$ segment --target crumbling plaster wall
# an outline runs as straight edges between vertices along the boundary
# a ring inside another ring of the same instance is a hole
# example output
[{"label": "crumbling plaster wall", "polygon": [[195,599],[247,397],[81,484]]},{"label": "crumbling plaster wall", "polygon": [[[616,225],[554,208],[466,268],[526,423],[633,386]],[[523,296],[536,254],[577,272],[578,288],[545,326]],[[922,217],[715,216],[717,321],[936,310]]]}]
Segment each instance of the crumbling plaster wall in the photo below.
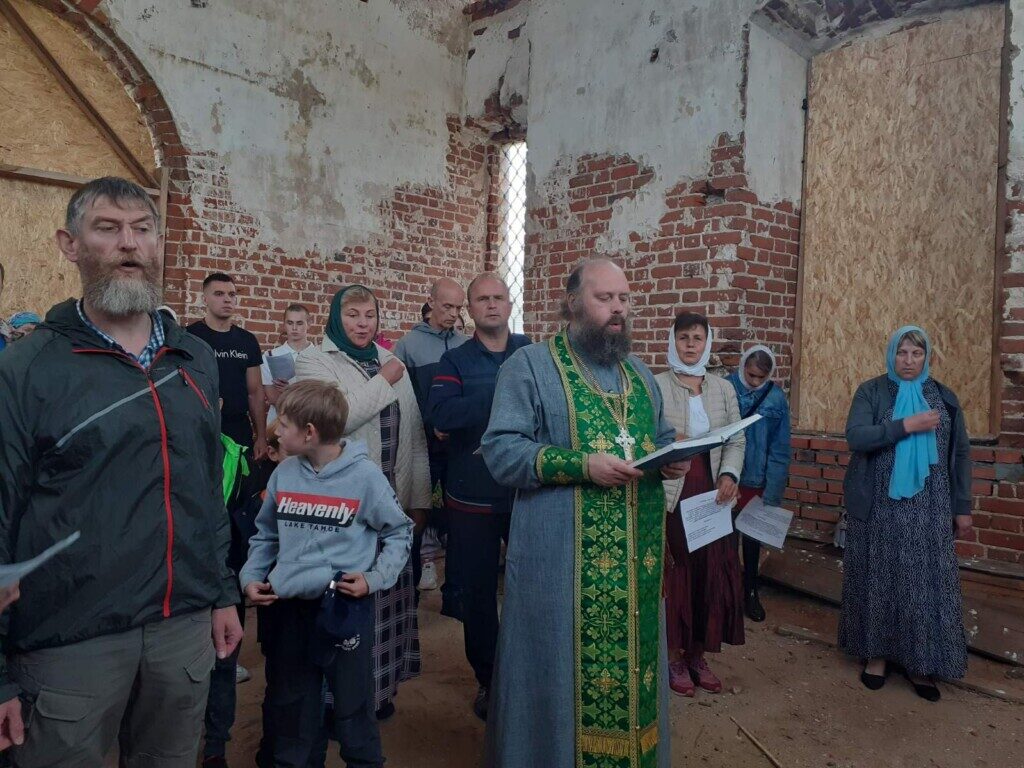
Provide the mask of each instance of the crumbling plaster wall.
[{"label": "crumbling plaster wall", "polygon": [[374,205],[402,183],[443,184],[448,143],[447,115],[460,111],[466,31],[458,0],[361,2],[330,0],[283,3],[270,0],[214,0],[196,8],[187,2],[157,3],[147,0],[107,0],[103,7],[118,34],[140,58],[159,83],[185,141],[198,150],[213,153],[225,166],[235,202],[260,217],[266,238],[275,245],[294,250],[327,249],[382,230]]},{"label": "crumbling plaster wall", "polygon": [[617,206],[603,249],[610,252],[622,248],[630,231],[651,232],[665,210],[665,193],[680,181],[706,175],[710,150],[721,132],[736,136],[742,129],[743,25],[755,5],[751,0],[694,0],[685,4],[668,0],[643,0],[627,3],[580,0],[531,0],[528,26],[530,47],[530,98],[527,106],[531,171],[538,187],[548,194],[555,192],[564,178],[555,171],[557,163],[589,154],[627,155],[655,172],[653,178],[634,199]]},{"label": "crumbling plaster wall", "polygon": [[807,93],[808,60],[776,36],[753,22],[749,30],[749,48],[746,92],[745,126],[746,165],[751,189],[761,200],[776,202],[788,200],[799,205],[802,196],[805,114],[804,103]]},{"label": "crumbling plaster wall", "polygon": [[[813,55],[861,37],[877,37],[953,14],[977,0],[815,0],[707,1],[523,0],[509,12],[474,22],[496,36],[520,24],[526,4],[526,41],[501,42],[492,61],[481,47],[467,65],[474,86],[464,103],[468,117],[486,113],[486,99],[498,89],[493,75],[525,47],[528,63],[525,116],[530,165],[527,264],[527,331],[542,336],[557,327],[557,298],[572,265],[593,252],[618,257],[634,285],[634,347],[648,363],[662,366],[670,318],[681,305],[705,310],[717,332],[717,360],[735,365],[739,349],[755,340],[770,343],[777,352],[784,385],[791,370],[798,267],[807,63]],[[1010,106],[1006,249],[996,254],[1004,312],[999,344],[1004,381],[999,445],[973,447],[976,520],[984,535],[957,542],[959,554],[1015,563],[1024,562],[1024,489],[1020,446],[1024,440],[1024,160],[1024,0],[1010,0]],[[850,455],[842,438],[801,433],[794,436],[794,483],[786,495],[802,526],[830,530],[841,510],[843,474]]]}]

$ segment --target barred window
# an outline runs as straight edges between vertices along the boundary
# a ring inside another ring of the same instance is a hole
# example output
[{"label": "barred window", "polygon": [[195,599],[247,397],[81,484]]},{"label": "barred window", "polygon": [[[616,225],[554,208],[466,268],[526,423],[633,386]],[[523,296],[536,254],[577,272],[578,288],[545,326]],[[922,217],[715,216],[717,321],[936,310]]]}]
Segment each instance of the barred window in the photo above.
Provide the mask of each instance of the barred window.
[{"label": "barred window", "polygon": [[526,204],[527,146],[525,142],[512,142],[501,146],[499,162],[499,225],[496,239],[497,273],[509,285],[510,298],[513,306],[510,322],[511,329],[518,334],[523,332],[523,314]]}]

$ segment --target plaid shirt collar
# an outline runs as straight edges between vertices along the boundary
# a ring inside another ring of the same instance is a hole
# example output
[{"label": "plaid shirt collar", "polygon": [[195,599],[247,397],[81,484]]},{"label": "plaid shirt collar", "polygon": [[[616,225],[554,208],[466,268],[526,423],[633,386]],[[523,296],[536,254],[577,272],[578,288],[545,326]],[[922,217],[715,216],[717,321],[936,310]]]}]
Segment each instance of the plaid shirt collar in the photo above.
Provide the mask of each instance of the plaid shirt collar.
[{"label": "plaid shirt collar", "polygon": [[165,344],[165,335],[164,328],[158,313],[151,313],[152,329],[150,338],[146,346],[138,356],[131,354],[89,320],[83,309],[83,304],[80,299],[76,304],[78,314],[83,323],[91,330],[111,349],[126,355],[144,368],[149,368],[159,350]]}]

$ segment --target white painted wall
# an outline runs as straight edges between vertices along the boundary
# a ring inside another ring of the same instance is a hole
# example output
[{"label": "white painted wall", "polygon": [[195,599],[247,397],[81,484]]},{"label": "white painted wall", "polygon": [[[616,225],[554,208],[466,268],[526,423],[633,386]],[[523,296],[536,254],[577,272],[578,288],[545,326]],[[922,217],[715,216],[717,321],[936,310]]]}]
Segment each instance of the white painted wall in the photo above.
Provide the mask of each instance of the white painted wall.
[{"label": "white painted wall", "polygon": [[[531,133],[531,163],[538,180],[546,177],[560,157],[603,152],[626,153],[654,164],[661,178],[674,180],[705,173],[713,138],[722,132],[738,133],[741,129],[742,26],[755,3],[750,0],[634,0],[628,3],[605,0],[532,0],[528,26],[532,48],[529,117]],[[649,61],[655,47],[659,50],[657,62]]]},{"label": "white painted wall", "polygon": [[[485,103],[495,92],[499,92],[501,106],[511,107],[513,120],[524,128],[528,120],[527,103],[529,87],[530,47],[526,25],[530,6],[529,2],[518,4],[507,12],[471,23],[467,46],[475,51],[467,63],[463,104],[463,113],[466,117],[477,118],[484,114]],[[520,96],[522,103],[512,107],[513,95]],[[520,28],[519,37],[509,38],[509,33]]]},{"label": "white painted wall", "polygon": [[[529,13],[530,85],[528,116],[531,172],[542,195],[557,194],[565,174],[552,174],[556,164],[588,154],[627,154],[654,169],[655,177],[633,200],[618,200],[608,235],[598,246],[609,253],[626,247],[629,231],[651,232],[664,212],[665,192],[681,181],[707,175],[710,151],[720,133],[738,134],[742,129],[743,27],[757,3],[752,0],[630,0],[531,0]],[[650,59],[657,48],[657,61]]]},{"label": "white painted wall", "polygon": [[787,200],[799,205],[801,198],[805,116],[802,104],[807,92],[807,61],[789,46],[753,23],[749,32],[749,48],[746,119],[745,123],[746,169],[751,190],[764,202],[771,203]]},{"label": "white painted wall", "polygon": [[194,8],[185,0],[173,3],[150,0],[106,0],[101,7],[117,32],[153,75],[170,107],[186,145],[194,152],[211,152],[226,168],[234,202],[259,218],[266,242],[299,253],[314,249],[330,253],[340,245],[360,243],[383,231],[376,205],[401,184],[441,185],[444,181],[448,138],[445,116],[461,111],[467,27],[461,0],[374,0],[368,3],[333,0],[213,0],[206,8]]}]

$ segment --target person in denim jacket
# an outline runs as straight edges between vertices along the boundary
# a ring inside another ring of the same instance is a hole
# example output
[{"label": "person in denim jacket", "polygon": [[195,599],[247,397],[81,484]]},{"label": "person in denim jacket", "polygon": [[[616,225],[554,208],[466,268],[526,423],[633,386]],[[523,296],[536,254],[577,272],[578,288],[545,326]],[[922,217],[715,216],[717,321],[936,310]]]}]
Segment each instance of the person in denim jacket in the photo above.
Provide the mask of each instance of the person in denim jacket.
[{"label": "person in denim jacket", "polygon": [[[745,456],[740,484],[740,494],[734,512],[738,513],[754,497],[760,495],[766,505],[780,506],[787,483],[791,457],[790,434],[790,415],[788,401],[781,388],[770,381],[777,365],[773,353],[764,345],[757,345],[744,352],[737,370],[726,378],[735,388],[741,416],[745,418],[757,413],[763,417],[745,430],[746,443]],[[766,613],[759,599],[757,585],[760,545],[758,541],[743,535],[742,540],[743,553],[744,607],[747,616],[755,622],[764,621]]]}]

